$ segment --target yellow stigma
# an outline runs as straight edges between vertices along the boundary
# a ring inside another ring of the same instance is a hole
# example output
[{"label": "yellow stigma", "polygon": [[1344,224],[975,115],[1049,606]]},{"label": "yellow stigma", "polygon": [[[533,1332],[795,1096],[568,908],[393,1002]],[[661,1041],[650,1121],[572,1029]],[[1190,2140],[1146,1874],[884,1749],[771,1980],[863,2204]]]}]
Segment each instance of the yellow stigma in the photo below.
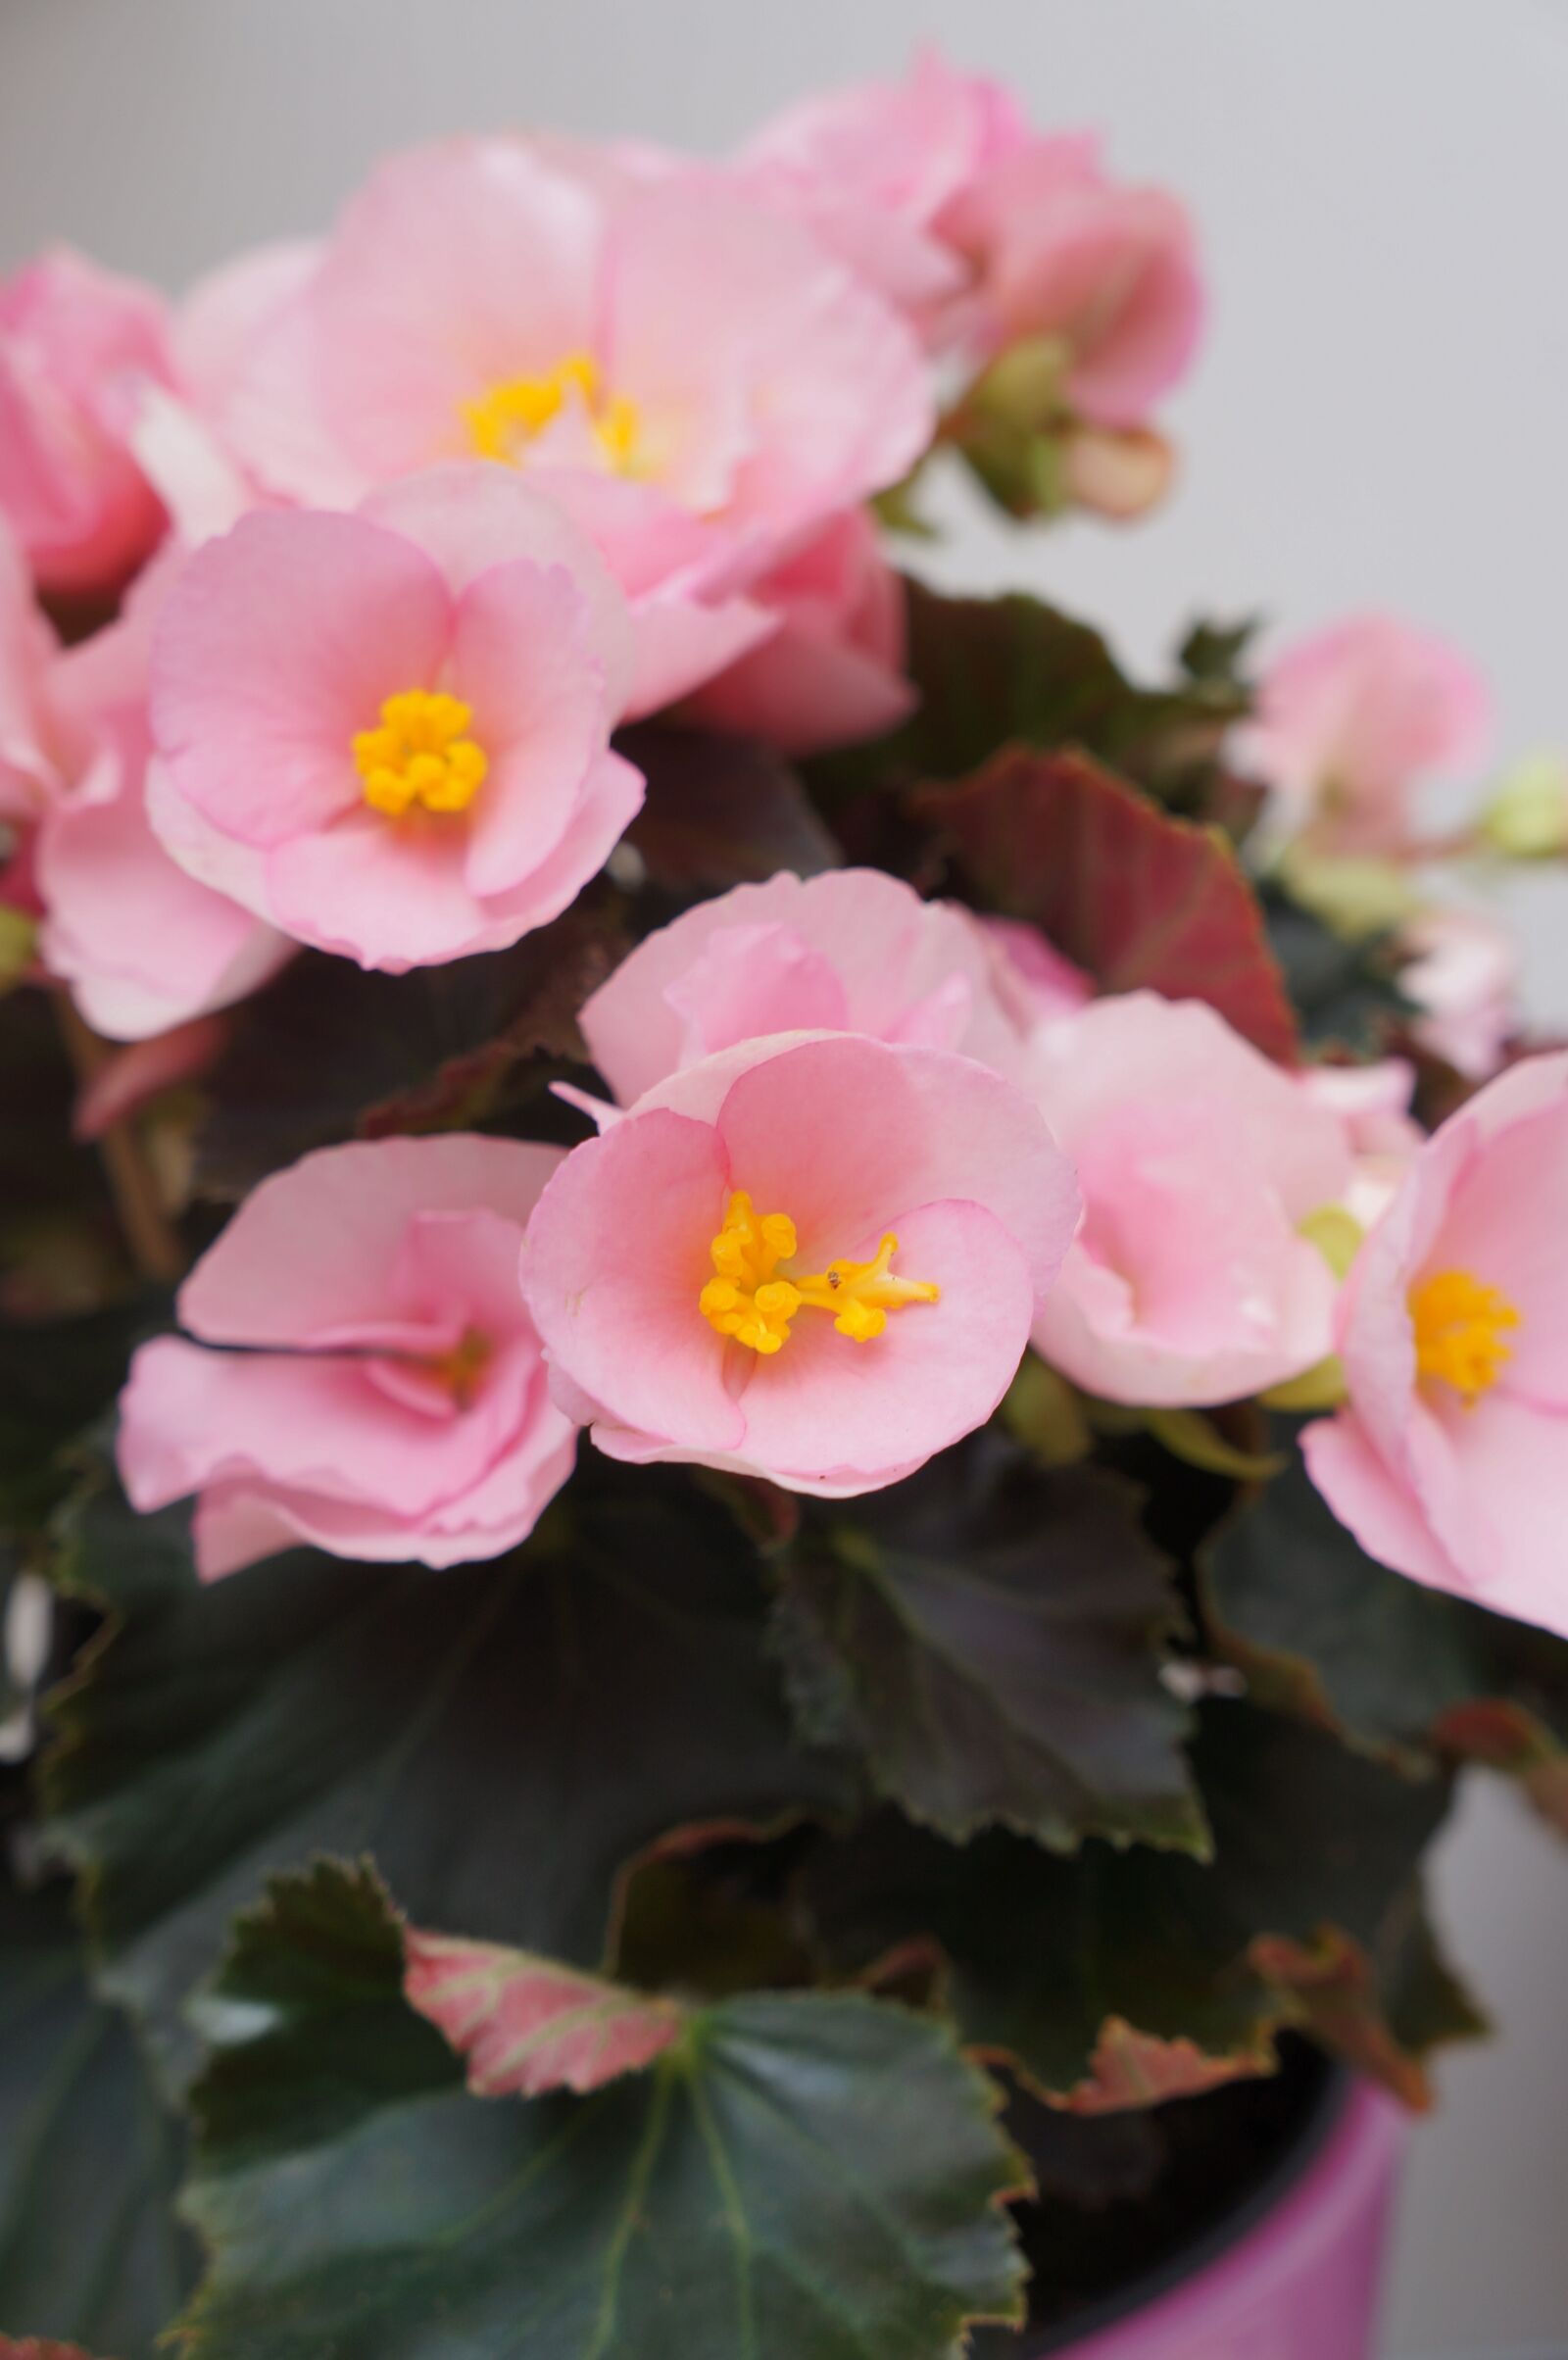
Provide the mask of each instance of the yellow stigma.
[{"label": "yellow stigma", "polygon": [[447,693],[411,690],[387,698],[381,707],[378,727],[358,733],[353,740],[353,758],[363,780],[365,800],[381,812],[398,818],[417,803],[430,811],[448,813],[465,811],[486,777],[488,762],[483,750],[466,734],[471,721],[470,707]]},{"label": "yellow stigma", "polygon": [[1503,1333],[1521,1325],[1521,1313],[1498,1289],[1484,1284],[1462,1268],[1435,1272],[1410,1290],[1407,1304],[1413,1324],[1418,1376],[1443,1381],[1459,1393],[1468,1406],[1494,1384],[1504,1363],[1511,1357],[1511,1347],[1502,1340]]},{"label": "yellow stigma", "polygon": [[883,1333],[889,1311],[916,1303],[935,1303],[941,1296],[937,1284],[893,1276],[889,1266],[899,1247],[896,1235],[883,1236],[875,1257],[865,1262],[835,1260],[821,1273],[776,1276],[778,1266],[796,1254],[798,1234],[787,1214],[757,1215],[749,1194],[738,1190],[729,1199],[722,1230],[710,1243],[714,1276],[701,1291],[698,1307],[716,1330],[765,1355],[777,1352],[790,1338],[790,1321],[805,1307],[832,1312],[836,1330],[857,1343],[868,1342]]},{"label": "yellow stigma", "polygon": [[570,402],[580,404],[606,464],[617,472],[631,473],[640,427],[638,405],[623,395],[605,395],[598,366],[590,355],[576,352],[543,375],[520,377],[491,385],[479,399],[460,405],[472,449],[477,456],[514,465],[527,444],[537,437]]}]

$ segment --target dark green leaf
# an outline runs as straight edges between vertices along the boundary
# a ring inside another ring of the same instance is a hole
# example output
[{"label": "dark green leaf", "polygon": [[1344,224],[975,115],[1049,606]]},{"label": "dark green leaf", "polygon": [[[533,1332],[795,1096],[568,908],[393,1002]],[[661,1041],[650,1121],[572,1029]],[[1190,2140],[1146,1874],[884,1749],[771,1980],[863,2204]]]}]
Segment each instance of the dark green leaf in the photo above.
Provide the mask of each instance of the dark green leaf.
[{"label": "dark green leaf", "polygon": [[763,882],[782,869],[809,876],[842,864],[843,854],[808,800],[798,776],[777,751],[754,741],[663,724],[644,724],[625,732],[618,744],[646,776],[648,797],[627,834],[655,887],[677,894],[722,891],[743,882]]},{"label": "dark green leaf", "polygon": [[1381,938],[1348,940],[1279,891],[1263,888],[1262,903],[1269,943],[1283,972],[1307,1046],[1315,1048],[1341,1048],[1361,1057],[1385,1053],[1391,1027],[1410,1012],[1396,982],[1396,961]]},{"label": "dark green leaf", "polygon": [[1568,1830],[1568,1643],[1404,1578],[1373,1561],[1329,1509],[1294,1451],[1286,1473],[1241,1504],[1204,1552],[1204,1593],[1219,1647],[1246,1670],[1252,1695],[1343,1732],[1352,1743],[1401,1758],[1438,1749],[1487,1761],[1522,1777],[1547,1814]]},{"label": "dark green leaf", "polygon": [[1330,1735],[1243,1704],[1211,1701],[1204,1709],[1193,1762],[1216,1847],[1211,1867],[1143,1847],[1121,1852],[1093,1842],[1068,1860],[1001,1833],[955,1848],[888,1815],[858,1835],[819,1846],[808,1890],[831,1957],[859,1970],[930,1937],[951,1965],[949,1991],[964,2040],[1013,2059],[1035,2087],[1084,2111],[1194,2088],[1266,2065],[1281,2024],[1315,2023],[1417,2103],[1425,2096],[1418,2057],[1439,2020],[1449,2035],[1474,2025],[1448,1978],[1449,2007],[1433,2006],[1438,1971],[1425,1969],[1415,1868],[1448,1799],[1444,1780],[1409,1781],[1348,1749]]},{"label": "dark green leaf", "polygon": [[231,1046],[206,1087],[213,1106],[198,1138],[197,1177],[199,1188],[218,1198],[237,1199],[266,1174],[316,1147],[385,1131],[470,1127],[491,1119],[585,1056],[575,1025],[581,1003],[612,969],[621,944],[608,909],[591,895],[510,949],[396,975],[363,971],[346,959],[307,952],[236,1014]]},{"label": "dark green leaf", "polygon": [[696,2010],[681,2041],[649,2069],[588,2096],[484,2101],[465,2093],[460,2063],[402,1998],[399,1932],[371,1879],[325,1866],[281,1884],[242,1927],[207,2007],[218,2053],[195,2095],[202,2131],[190,2208],[213,2252],[211,2272],[188,2317],[192,2353],[220,2360],[667,2360],[674,2352],[783,2360],[944,2360],[966,2320],[1021,2318],[1018,2261],[1000,2202],[1023,2170],[995,2124],[996,2095],[937,2025],[858,1995],[753,1995]]},{"label": "dark green leaf", "polygon": [[1149,988],[1171,999],[1203,999],[1265,1054],[1287,1064],[1296,1061],[1297,1021],[1265,935],[1258,899],[1222,837],[1171,815],[1080,754],[1046,756],[1007,747],[962,784],[922,791],[916,808],[956,865],[960,881],[980,904],[1031,921],[1107,993]]},{"label": "dark green leaf", "polygon": [[184,2139],[155,2100],[129,2022],[116,2009],[95,2003],[87,1989],[84,1953],[63,1884],[24,1894],[7,1879],[0,1887],[0,2318],[12,2335],[71,2338],[122,2360],[143,2360],[178,2307],[194,2277],[192,2252],[171,2210]]},{"label": "dark green leaf", "polygon": [[[327,1851],[376,1850],[401,1906],[417,1922],[595,1964],[607,1943],[619,1873],[631,1857],[690,1823],[764,1824],[849,1802],[847,1770],[795,1745],[765,1640],[765,1607],[753,1554],[724,1509],[675,1474],[601,1464],[560,1500],[530,1545],[507,1559],[445,1571],[361,1565],[297,1551],[132,1616],[56,1706],[62,1738],[45,1781],[55,1839],[85,1868],[106,1988],[144,2016],[176,2070],[186,2055],[180,2005],[218,1954],[228,1918],[271,1871]],[[117,1587],[116,1521],[107,1508],[74,1559],[74,1579],[112,1597]]]},{"label": "dark green leaf", "polygon": [[1160,1681],[1164,1642],[1176,1613],[1167,1565],[1140,1529],[1137,1491],[1110,1474],[1083,1467],[1047,1471],[999,1433],[986,1431],[891,1490],[811,1513],[779,1563],[781,1647],[795,1700],[808,1730],[864,1750],[877,1787],[912,1816],[958,1840],[993,1822],[1065,1848],[1091,1834],[1203,1850],[1206,1837],[1180,1749],[1186,1715]]},{"label": "dark green leaf", "polygon": [[61,1453],[111,1408],[123,1382],[133,1346],[168,1321],[168,1299],[145,1291],[102,1309],[37,1323],[0,1321],[0,1531],[16,1535],[36,1527],[62,1496],[71,1477]]}]

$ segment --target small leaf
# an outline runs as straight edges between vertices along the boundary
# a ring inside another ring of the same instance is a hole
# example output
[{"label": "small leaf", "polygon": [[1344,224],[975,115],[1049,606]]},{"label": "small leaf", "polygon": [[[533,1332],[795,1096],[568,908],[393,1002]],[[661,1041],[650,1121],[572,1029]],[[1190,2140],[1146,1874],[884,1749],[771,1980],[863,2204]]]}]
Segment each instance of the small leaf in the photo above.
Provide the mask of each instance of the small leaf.
[{"label": "small leaf", "polygon": [[0,2340],[0,2352],[65,2351],[74,2339],[122,2360],[149,2360],[156,2339],[170,2324],[193,2278],[192,2249],[172,2209],[183,2145],[183,2128],[158,2105],[129,2024],[117,2009],[96,2003],[88,1987],[85,1949],[63,1883],[24,1893],[5,1877],[0,1885],[0,2313],[19,2341]]},{"label": "small leaf", "polygon": [[[796,1743],[766,1644],[766,1609],[754,1553],[726,1510],[674,1469],[622,1470],[602,1460],[579,1474],[527,1546],[504,1559],[443,1570],[357,1564],[297,1550],[204,1587],[133,1574],[137,1605],[53,1707],[61,1738],[44,1776],[49,1840],[86,1870],[103,1986],[144,2019],[166,2068],[177,2078],[191,2062],[184,1999],[218,1955],[232,1912],[252,1898],[267,1875],[325,1851],[356,1854],[372,1846],[410,1917],[594,1967],[606,1952],[626,1864],[692,1826],[754,1829],[850,1805],[858,1789],[847,1765]],[[73,1554],[73,1579],[112,1598],[146,1528],[105,1496]]]},{"label": "small leaf", "polygon": [[722,891],[743,882],[763,882],[782,869],[807,877],[843,864],[843,854],[808,800],[798,776],[778,752],[758,742],[659,723],[639,725],[616,742],[647,778],[647,798],[626,836],[656,887],[680,894]]},{"label": "small leaf", "polygon": [[1289,1065],[1297,1057],[1297,1020],[1266,939],[1258,901],[1226,843],[1216,833],[1172,816],[1081,754],[1039,755],[1010,746],[960,785],[922,790],[915,810],[947,848],[966,887],[984,905],[1031,921],[1107,993],[1151,989],[1168,998],[1204,1000],[1267,1056]]},{"label": "small leaf", "polygon": [[92,2360],[79,2345],[30,2336],[18,2339],[0,2334],[0,2360]]},{"label": "small leaf", "polygon": [[1152,1408],[1144,1413],[1148,1429],[1171,1455],[1203,1471],[1245,1482],[1265,1482],[1280,1473],[1288,1461],[1281,1453],[1248,1451],[1227,1440],[1212,1418],[1195,1410],[1176,1408]]},{"label": "small leaf", "polygon": [[911,1815],[958,1839],[1000,1822],[1052,1845],[1070,1846],[1090,1833],[1202,1851],[1207,1839],[1180,1752],[1185,1714],[1160,1680],[1164,1641],[1178,1616],[1167,1565],[1140,1529],[1137,1492],[1102,1469],[1045,1470],[994,1430],[942,1454],[916,1475],[883,1493],[806,1515],[799,1540],[779,1558],[779,1639],[797,1708],[808,1731],[865,1750],[876,1786]]},{"label": "small leaf", "polygon": [[1396,986],[1397,959],[1392,945],[1382,938],[1352,942],[1333,932],[1323,921],[1286,897],[1276,886],[1265,885],[1259,889],[1271,950],[1281,968],[1307,1047],[1342,1049],[1360,1058],[1385,1054],[1391,1029],[1411,1012]]},{"label": "small leaf", "polygon": [[1085,2116],[1158,2105],[1173,2097],[1197,2095],[1256,2071],[1254,2059],[1243,2054],[1211,2056],[1187,2038],[1161,2039],[1140,2031],[1115,2014],[1103,2021],[1084,2077],[1066,2095],[1065,2111]]},{"label": "small leaf", "polygon": [[209,2274],[183,2326],[196,2360],[664,2360],[675,2351],[762,2360],[944,2360],[969,2321],[1021,2321],[1021,2268],[1002,2203],[1026,2175],[996,2122],[998,2095],[939,2026],[859,1994],[756,1994],[693,2010],[686,2036],[648,2068],[580,2097],[560,2092],[502,2107],[469,2096],[446,2043],[404,2002],[399,1930],[372,1877],[321,1863],[308,1877],[280,1880],[247,1917],[207,2003],[216,2054],[194,2096],[201,2130],[189,2203],[212,2256]]},{"label": "small leaf", "polygon": [[563,2087],[584,2094],[624,2073],[644,2070],[680,2036],[684,2016],[672,2001],[644,1996],[536,1954],[410,1928],[405,1929],[405,1995],[467,2062],[467,2087],[476,2096],[538,2095]]}]

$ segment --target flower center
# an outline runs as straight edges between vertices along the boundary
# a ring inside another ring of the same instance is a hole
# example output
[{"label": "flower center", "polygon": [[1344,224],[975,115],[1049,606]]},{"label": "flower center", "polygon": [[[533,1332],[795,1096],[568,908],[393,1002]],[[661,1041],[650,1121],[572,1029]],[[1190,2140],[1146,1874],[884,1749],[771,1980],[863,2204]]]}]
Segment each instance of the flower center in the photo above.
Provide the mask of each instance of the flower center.
[{"label": "flower center", "polygon": [[425,1372],[451,1396],[457,1407],[464,1410],[471,1407],[492,1358],[494,1348],[489,1337],[477,1329],[468,1329],[450,1352],[424,1360],[420,1364]]},{"label": "flower center", "polygon": [[1521,1325],[1521,1312],[1498,1289],[1484,1284],[1462,1268],[1434,1273],[1409,1290],[1408,1306],[1413,1325],[1418,1375],[1447,1383],[1470,1404],[1494,1384],[1504,1363],[1511,1357],[1511,1347],[1502,1340],[1503,1333]]},{"label": "flower center", "polygon": [[940,1288],[934,1282],[914,1281],[891,1274],[890,1264],[900,1246],[896,1235],[884,1235],[874,1257],[866,1263],[836,1259],[822,1273],[777,1276],[778,1267],[797,1253],[796,1224],[785,1214],[757,1215],[749,1194],[741,1190],[730,1196],[722,1229],[710,1244],[714,1277],[700,1291],[699,1308],[716,1331],[765,1355],[777,1352],[790,1338],[790,1322],[803,1307],[832,1312],[836,1331],[861,1344],[882,1334],[889,1311],[940,1300]]},{"label": "flower center", "polygon": [[380,708],[379,726],[357,734],[353,740],[353,758],[363,780],[365,800],[374,809],[392,817],[402,816],[416,803],[435,812],[459,812],[467,807],[487,774],[488,759],[479,745],[466,734],[472,714],[468,705],[446,693],[411,690],[387,698]]},{"label": "flower center", "polygon": [[637,404],[625,396],[606,393],[596,362],[589,354],[573,353],[547,373],[503,381],[489,387],[479,399],[460,405],[475,455],[514,466],[524,450],[571,402],[580,405],[605,463],[616,472],[630,473],[641,422]]}]

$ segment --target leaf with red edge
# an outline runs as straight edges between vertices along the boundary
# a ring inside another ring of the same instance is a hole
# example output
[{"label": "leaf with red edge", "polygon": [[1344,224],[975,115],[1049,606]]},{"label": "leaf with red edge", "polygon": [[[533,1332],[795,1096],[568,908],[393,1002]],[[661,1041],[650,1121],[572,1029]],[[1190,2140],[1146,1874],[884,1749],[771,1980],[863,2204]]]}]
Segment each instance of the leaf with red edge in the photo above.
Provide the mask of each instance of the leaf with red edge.
[{"label": "leaf with red edge", "polygon": [[1287,1065],[1296,1061],[1298,1030],[1280,969],[1267,941],[1260,904],[1226,843],[1215,832],[1170,816],[1118,777],[1078,753],[1046,755],[1010,746],[959,785],[919,789],[913,808],[940,838],[961,882],[982,904],[1037,924],[1060,952],[1088,971],[1105,993],[1149,988],[1169,998],[1204,1000],[1266,1055]]},{"label": "leaf with red edge", "polygon": [[80,2345],[34,2337],[16,2339],[0,2334],[0,2360],[92,2360]]},{"label": "leaf with red edge", "polygon": [[406,1927],[404,1994],[466,2061],[468,2089],[477,2096],[534,2096],[563,2088],[584,2094],[624,2074],[643,2070],[680,2036],[685,2014],[675,2001],[641,1994],[536,1954]]},{"label": "leaf with red edge", "polygon": [[1257,2060],[1250,2054],[1211,2055],[1188,2038],[1163,2039],[1142,2031],[1120,2016],[1110,2015],[1102,2022],[1083,2079],[1054,2101],[1064,2111],[1082,2116],[1155,2105],[1175,2097],[1196,2095],[1257,2072]]}]

